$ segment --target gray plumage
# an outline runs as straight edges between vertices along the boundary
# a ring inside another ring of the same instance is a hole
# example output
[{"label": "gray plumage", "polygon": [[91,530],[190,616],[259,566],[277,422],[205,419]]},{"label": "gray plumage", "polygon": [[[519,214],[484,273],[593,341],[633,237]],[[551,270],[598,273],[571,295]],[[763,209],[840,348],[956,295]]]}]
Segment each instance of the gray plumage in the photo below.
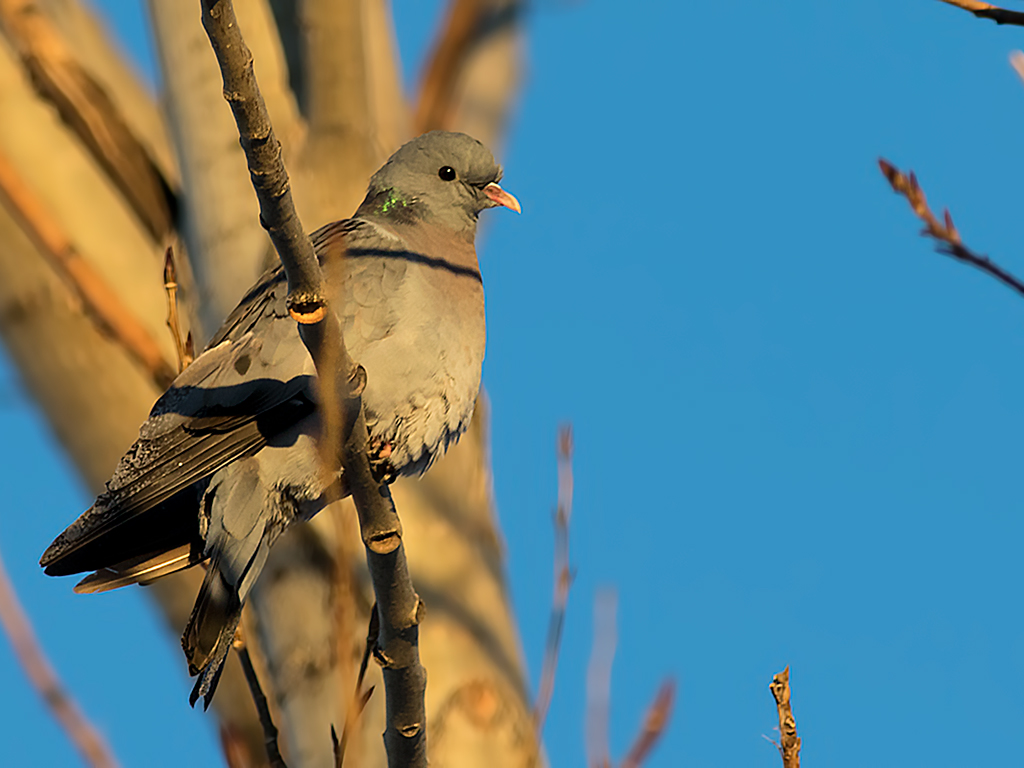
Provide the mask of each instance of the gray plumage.
[{"label": "gray plumage", "polygon": [[[191,674],[199,676],[190,700],[210,703],[245,601],[275,541],[292,522],[309,519],[326,504],[344,494],[344,479],[324,477],[316,444],[319,433],[315,368],[284,305],[288,287],[281,267],[268,271],[234,310],[204,352],[157,401],[137,441],[120,461],[103,494],[50,545],[40,561],[50,576],[92,571],[75,589],[93,593],[133,583],[145,583],[209,559],[208,571],[182,639]],[[311,235],[329,291],[343,278],[344,294],[329,296],[330,306],[338,314],[349,353],[368,373],[363,403],[375,458],[393,475],[421,474],[467,427],[477,398],[485,341],[483,288],[474,243],[478,213],[497,204],[519,210],[517,201],[497,185],[502,171],[486,148],[466,135],[434,131],[407,143],[372,177],[366,198],[353,218],[329,224]]]}]

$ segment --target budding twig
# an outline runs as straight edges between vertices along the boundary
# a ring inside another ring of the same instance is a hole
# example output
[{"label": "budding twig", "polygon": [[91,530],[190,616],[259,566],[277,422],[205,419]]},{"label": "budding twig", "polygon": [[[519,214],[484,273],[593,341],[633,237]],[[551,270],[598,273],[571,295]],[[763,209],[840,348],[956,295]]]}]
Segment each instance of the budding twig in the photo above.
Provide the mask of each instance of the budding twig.
[{"label": "budding twig", "polygon": [[193,361],[192,337],[189,330],[187,339],[183,340],[177,301],[177,292],[178,286],[174,259],[173,248],[169,245],[165,252],[164,275],[164,284],[167,300],[168,309],[167,324],[174,341],[178,364],[178,372],[181,373]]},{"label": "budding twig", "polygon": [[895,192],[906,198],[915,214],[926,225],[921,235],[929,237],[936,241],[938,252],[970,265],[994,277],[1020,294],[1024,296],[1024,283],[984,255],[976,254],[964,245],[948,210],[943,210],[943,218],[941,223],[928,206],[925,194],[912,171],[907,176],[886,160],[879,159],[879,166]]}]

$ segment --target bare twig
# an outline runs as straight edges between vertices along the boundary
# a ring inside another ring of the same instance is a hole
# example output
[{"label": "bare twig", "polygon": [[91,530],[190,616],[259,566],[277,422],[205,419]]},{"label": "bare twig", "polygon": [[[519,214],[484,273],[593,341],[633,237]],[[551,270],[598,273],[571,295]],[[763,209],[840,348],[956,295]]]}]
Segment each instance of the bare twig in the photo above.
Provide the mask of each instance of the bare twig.
[{"label": "bare twig", "polygon": [[779,750],[783,761],[783,768],[800,768],[800,756],[801,740],[798,735],[790,701],[789,670],[788,665],[782,672],[775,675],[770,685],[770,689],[776,702],[779,720],[780,744]]},{"label": "bare twig", "polygon": [[337,768],[342,768],[348,742],[374,690],[374,685],[363,691],[363,685],[370,657],[378,639],[379,631],[379,616],[375,605],[371,610],[367,635],[351,702],[347,710],[341,738],[339,740],[332,725],[332,739],[334,746],[335,764]]},{"label": "bare twig", "polygon": [[642,728],[633,745],[621,763],[619,768],[639,768],[664,732],[671,714],[675,696],[675,682],[669,679],[663,682],[647,712]]},{"label": "bare twig", "polygon": [[27,232],[36,243],[53,267],[76,296],[85,310],[109,336],[113,338],[143,366],[161,389],[166,388],[176,376],[175,370],[163,356],[155,340],[103,279],[76,250],[58,223],[52,218],[42,202],[22,179],[8,159],[0,152],[0,199],[6,199],[13,213],[21,219]]},{"label": "bare twig", "polygon": [[[596,594],[594,609],[594,641],[587,676],[587,707],[585,727],[587,760],[588,768],[611,768],[609,729],[612,669],[617,639],[616,622],[617,595],[613,589],[605,589]],[[663,733],[670,717],[675,694],[675,682],[668,678],[662,684],[646,714],[641,730],[619,768],[639,768]]]},{"label": "bare twig", "polygon": [[560,430],[558,441],[558,505],[554,516],[555,536],[555,564],[553,599],[547,639],[546,650],[533,716],[538,739],[542,732],[552,698],[568,598],[572,580],[569,558],[569,526],[572,512],[573,480],[572,465],[573,443],[571,426],[567,425]]},{"label": "bare twig", "polygon": [[594,610],[593,644],[587,675],[587,701],[585,727],[587,762],[588,768],[610,768],[609,725],[612,669],[617,639],[616,622],[617,594],[612,588],[598,591],[595,597]]},{"label": "bare twig", "polygon": [[272,768],[287,768],[279,749],[278,740],[278,731],[273,721],[268,702],[260,683],[247,647],[239,632],[236,636],[234,647],[239,659],[255,705],[258,713],[261,726],[263,730],[268,760]]},{"label": "bare twig", "polygon": [[426,67],[414,118],[414,126],[417,133],[438,129],[448,128],[457,74],[478,30],[484,10],[484,0],[452,0],[443,31]]},{"label": "bare twig", "polygon": [[[328,460],[336,449],[358,514],[360,528],[378,607],[380,630],[375,658],[382,664],[386,698],[386,728],[384,736],[389,766],[426,767],[425,671],[419,661],[418,628],[422,615],[422,603],[413,588],[402,542],[402,528],[387,485],[375,479],[368,460],[368,436],[360,398],[366,373],[349,358],[335,313],[328,311],[318,263],[296,213],[280,151],[253,74],[252,57],[240,33],[230,0],[202,0],[202,20],[221,68],[225,94],[234,115],[260,206],[260,215],[285,268],[289,290],[286,304],[314,361],[322,385],[325,432],[323,440]],[[340,409],[340,418],[331,414]]]},{"label": "bare twig", "polygon": [[17,597],[0,557],[0,622],[10,639],[16,656],[32,684],[87,765],[97,768],[116,768],[118,763],[95,727],[91,724],[65,689],[41,649]]},{"label": "bare twig", "polygon": [[977,0],[941,0],[941,2],[963,9],[982,19],[989,19],[1000,25],[1009,25],[1024,26],[1024,12],[1011,11]]},{"label": "bare twig", "polygon": [[189,332],[187,339],[182,336],[177,300],[177,292],[178,286],[174,259],[173,246],[168,246],[165,253],[164,274],[164,285],[167,298],[168,311],[167,324],[174,341],[177,357],[179,373],[191,364],[193,357],[193,351],[190,347],[191,343],[191,332]]},{"label": "bare twig", "polygon": [[964,245],[947,209],[943,213],[943,222],[939,221],[928,206],[925,194],[921,188],[914,173],[906,175],[884,159],[879,159],[879,165],[894,191],[906,198],[914,212],[925,225],[922,235],[933,238],[937,243],[937,251],[977,268],[999,280],[1024,296],[1024,283],[985,256],[974,253]]}]

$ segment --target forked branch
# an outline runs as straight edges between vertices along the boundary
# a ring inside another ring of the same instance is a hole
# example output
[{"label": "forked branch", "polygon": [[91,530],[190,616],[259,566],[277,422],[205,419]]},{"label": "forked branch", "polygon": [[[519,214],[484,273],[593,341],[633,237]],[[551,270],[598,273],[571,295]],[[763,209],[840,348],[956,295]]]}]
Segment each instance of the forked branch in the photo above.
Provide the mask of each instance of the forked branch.
[{"label": "forked branch", "polygon": [[994,277],[1024,296],[1024,283],[1019,279],[985,256],[974,253],[964,245],[948,210],[944,210],[942,222],[937,218],[928,206],[925,194],[912,171],[907,176],[886,160],[880,158],[879,166],[895,192],[906,198],[915,214],[926,225],[921,234],[935,240],[938,251],[957,260],[970,265]]}]

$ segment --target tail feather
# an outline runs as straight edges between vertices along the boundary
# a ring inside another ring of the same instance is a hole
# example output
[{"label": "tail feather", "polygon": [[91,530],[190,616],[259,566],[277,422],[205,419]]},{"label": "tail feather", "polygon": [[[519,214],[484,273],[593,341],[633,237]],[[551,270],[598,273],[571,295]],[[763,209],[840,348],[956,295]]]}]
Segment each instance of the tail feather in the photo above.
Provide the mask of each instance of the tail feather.
[{"label": "tail feather", "polygon": [[90,594],[103,592],[133,584],[147,585],[162,577],[194,565],[205,559],[203,552],[196,545],[185,544],[170,551],[151,556],[135,558],[98,570],[81,580],[74,588],[74,592],[80,594]]},{"label": "tail feather", "polygon": [[241,614],[241,601],[235,589],[226,583],[219,567],[221,558],[215,557],[209,567],[191,615],[182,636],[182,646],[188,662],[190,675],[200,675],[190,696],[190,703],[193,707],[200,696],[204,697],[204,709],[208,707],[216,689],[224,662],[232,645]]},{"label": "tail feather", "polygon": [[194,707],[197,700],[202,696],[204,701],[203,707],[204,711],[208,710],[218,685],[228,653],[233,643],[233,639],[240,619],[241,611],[239,608],[230,618],[223,628],[222,635],[210,656],[207,660],[206,665],[200,672],[189,698],[190,706]]}]

